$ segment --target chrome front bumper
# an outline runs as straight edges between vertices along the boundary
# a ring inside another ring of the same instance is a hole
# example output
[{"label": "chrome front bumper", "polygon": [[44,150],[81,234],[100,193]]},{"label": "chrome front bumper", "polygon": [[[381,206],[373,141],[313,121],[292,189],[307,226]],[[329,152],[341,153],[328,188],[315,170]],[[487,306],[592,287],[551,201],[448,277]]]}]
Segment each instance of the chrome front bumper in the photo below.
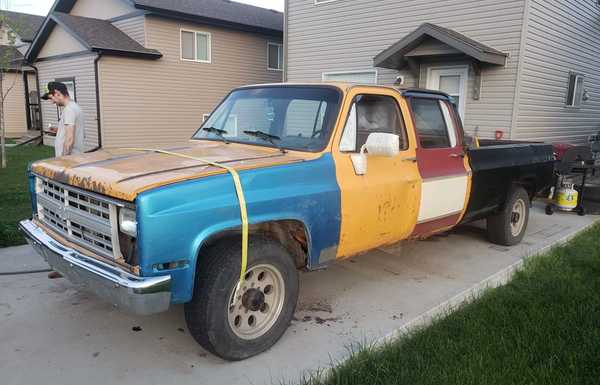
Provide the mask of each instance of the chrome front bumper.
[{"label": "chrome front bumper", "polygon": [[25,220],[20,222],[19,226],[29,242],[38,253],[43,256],[50,266],[74,284],[85,286],[98,296],[116,306],[130,312],[143,315],[157,313],[165,311],[169,308],[171,297],[171,276],[141,277],[132,274],[120,268],[84,255],[73,249],[62,245],[51,237],[31,220]]}]

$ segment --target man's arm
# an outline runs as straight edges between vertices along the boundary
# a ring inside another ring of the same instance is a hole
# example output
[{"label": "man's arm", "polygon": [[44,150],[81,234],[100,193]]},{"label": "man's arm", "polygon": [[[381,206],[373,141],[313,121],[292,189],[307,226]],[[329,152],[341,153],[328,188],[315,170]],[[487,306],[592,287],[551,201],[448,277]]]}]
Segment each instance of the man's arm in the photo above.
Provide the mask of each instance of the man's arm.
[{"label": "man's arm", "polygon": [[75,126],[73,125],[66,125],[64,126],[65,134],[63,148],[63,156],[70,155],[72,151],[75,139]]},{"label": "man's arm", "polygon": [[61,118],[63,122],[64,126],[64,131],[63,156],[67,155],[71,155],[73,149],[75,138],[75,132],[76,128],[75,125],[76,117],[73,110],[67,106],[64,110]]}]

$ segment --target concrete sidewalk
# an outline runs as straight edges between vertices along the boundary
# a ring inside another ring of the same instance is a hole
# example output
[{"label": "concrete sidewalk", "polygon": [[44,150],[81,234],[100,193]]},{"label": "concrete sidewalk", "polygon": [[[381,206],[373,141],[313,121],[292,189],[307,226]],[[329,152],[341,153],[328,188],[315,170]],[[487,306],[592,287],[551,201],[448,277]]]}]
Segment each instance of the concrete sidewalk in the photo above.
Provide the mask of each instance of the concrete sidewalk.
[{"label": "concrete sidewalk", "polygon": [[[466,294],[480,282],[590,225],[597,217],[560,213],[545,217],[541,205],[533,209],[525,241],[511,248],[487,244],[480,224],[462,227],[445,236],[438,236],[426,241],[402,243],[335,264],[326,270],[301,274],[301,297],[295,320],[282,339],[268,352],[248,360],[234,363],[225,362],[207,353],[194,342],[186,329],[181,306],[174,307],[170,312],[155,316],[139,317],[124,314],[83,291],[79,290],[63,279],[49,281],[44,273],[14,276],[0,276],[0,373],[3,384],[162,384],[278,384],[283,380],[294,383],[305,373],[328,366],[331,361],[345,357],[349,346],[360,342],[376,340],[393,333],[448,300]],[[0,271],[45,267],[39,258],[28,246],[0,250]]]}]

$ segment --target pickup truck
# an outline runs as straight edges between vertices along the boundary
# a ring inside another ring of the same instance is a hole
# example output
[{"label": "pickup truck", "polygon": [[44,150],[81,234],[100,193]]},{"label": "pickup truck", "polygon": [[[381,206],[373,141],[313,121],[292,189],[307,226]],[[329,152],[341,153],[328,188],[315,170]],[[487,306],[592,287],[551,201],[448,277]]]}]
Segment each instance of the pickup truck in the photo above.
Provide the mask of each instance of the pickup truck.
[{"label": "pickup truck", "polygon": [[[139,315],[167,311],[172,304],[184,303],[185,318],[191,335],[207,350],[227,360],[245,359],[271,347],[285,332],[294,314],[299,290],[298,269],[316,270],[334,261],[402,240],[426,238],[472,220],[486,219],[488,240],[503,245],[514,245],[524,237],[532,198],[553,183],[553,148],[547,144],[466,140],[459,117],[449,95],[434,91],[334,83],[330,84],[279,84],[248,86],[233,90],[217,107],[189,142],[162,150],[117,148],[35,162],[30,169],[29,182],[34,217],[19,224],[27,239],[54,269],[75,284],[82,284],[108,302]],[[248,217],[245,225],[233,175],[227,168],[238,173]],[[244,227],[248,228],[246,271],[241,262]]]}]

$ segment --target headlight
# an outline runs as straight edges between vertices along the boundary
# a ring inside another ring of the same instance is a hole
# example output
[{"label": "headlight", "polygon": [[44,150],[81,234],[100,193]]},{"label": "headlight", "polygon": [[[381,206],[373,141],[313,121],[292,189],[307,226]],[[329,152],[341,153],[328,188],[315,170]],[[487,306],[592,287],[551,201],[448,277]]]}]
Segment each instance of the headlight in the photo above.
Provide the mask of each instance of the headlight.
[{"label": "headlight", "polygon": [[136,212],[133,210],[125,208],[121,208],[119,211],[119,227],[122,232],[129,235],[133,237],[137,237],[137,227]]}]

